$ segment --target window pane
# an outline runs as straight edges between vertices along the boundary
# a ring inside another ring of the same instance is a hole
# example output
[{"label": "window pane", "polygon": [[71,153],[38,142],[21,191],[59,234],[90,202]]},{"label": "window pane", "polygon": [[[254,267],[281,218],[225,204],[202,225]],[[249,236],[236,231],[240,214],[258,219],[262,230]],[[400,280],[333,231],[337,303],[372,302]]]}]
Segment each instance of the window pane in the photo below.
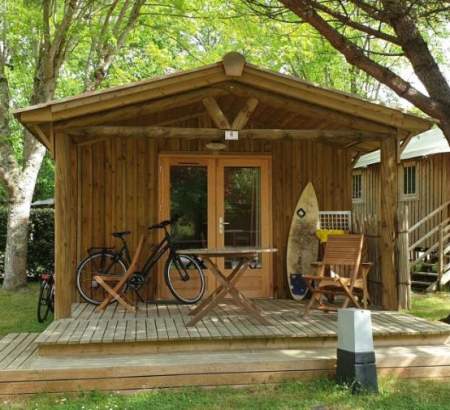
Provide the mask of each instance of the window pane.
[{"label": "window pane", "polygon": [[207,166],[179,166],[178,165],[170,167],[170,214],[172,219],[175,216],[181,216],[173,231],[173,235],[180,249],[193,248],[202,248],[207,247],[207,205]]},{"label": "window pane", "polygon": [[362,174],[352,175],[352,198],[355,199],[361,199],[362,197]]},{"label": "window pane", "polygon": [[403,190],[405,195],[414,195],[416,192],[416,166],[406,166],[408,167],[404,167],[404,190]]},{"label": "window pane", "polygon": [[[224,223],[224,241],[226,247],[259,247],[261,244],[261,228],[260,224],[261,216],[260,203],[261,193],[260,168],[252,167],[224,167],[224,198],[225,204]],[[225,267],[229,269],[233,268],[239,261],[232,259],[225,259]]]}]

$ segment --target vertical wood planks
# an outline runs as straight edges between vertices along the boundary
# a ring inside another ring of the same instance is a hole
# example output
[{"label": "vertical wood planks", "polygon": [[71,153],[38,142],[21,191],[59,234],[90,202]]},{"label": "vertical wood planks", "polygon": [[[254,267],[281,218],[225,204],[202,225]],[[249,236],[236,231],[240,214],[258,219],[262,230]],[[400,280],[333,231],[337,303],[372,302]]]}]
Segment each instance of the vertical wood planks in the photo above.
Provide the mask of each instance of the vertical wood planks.
[{"label": "vertical wood planks", "polygon": [[[133,233],[131,239],[133,252],[139,235],[145,231],[147,226],[156,222],[159,212],[159,152],[178,152],[211,154],[200,140],[181,141],[177,139],[150,139],[128,138],[117,136],[105,141],[99,141],[79,147],[81,168],[79,179],[81,183],[79,192],[81,197],[79,235],[81,235],[78,259],[86,255],[86,250],[93,246],[114,245],[114,241],[109,234],[113,231],[130,229]],[[285,268],[285,255],[288,232],[295,204],[304,186],[311,180],[314,184],[319,200],[319,206],[324,210],[349,210],[351,206],[350,181],[351,165],[350,152],[329,145],[302,140],[288,141],[249,141],[230,142],[229,152],[240,152],[243,156],[255,153],[268,153],[272,155],[272,200],[273,244],[278,250],[273,259],[273,278],[274,296],[279,297],[286,297],[288,292]],[[155,294],[155,282],[149,284],[149,293]]]}]

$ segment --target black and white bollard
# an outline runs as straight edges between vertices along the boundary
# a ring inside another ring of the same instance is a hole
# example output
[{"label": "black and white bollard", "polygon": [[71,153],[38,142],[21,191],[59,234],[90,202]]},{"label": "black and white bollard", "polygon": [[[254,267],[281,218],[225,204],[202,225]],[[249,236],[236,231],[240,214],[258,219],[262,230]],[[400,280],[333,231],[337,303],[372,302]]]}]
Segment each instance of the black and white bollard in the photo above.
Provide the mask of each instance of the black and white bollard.
[{"label": "black and white bollard", "polygon": [[372,328],[371,315],[370,311],[366,310],[351,308],[338,310],[338,335],[336,380],[340,384],[345,384],[351,386],[353,394],[363,391],[374,392],[378,392],[378,388],[376,367]]}]

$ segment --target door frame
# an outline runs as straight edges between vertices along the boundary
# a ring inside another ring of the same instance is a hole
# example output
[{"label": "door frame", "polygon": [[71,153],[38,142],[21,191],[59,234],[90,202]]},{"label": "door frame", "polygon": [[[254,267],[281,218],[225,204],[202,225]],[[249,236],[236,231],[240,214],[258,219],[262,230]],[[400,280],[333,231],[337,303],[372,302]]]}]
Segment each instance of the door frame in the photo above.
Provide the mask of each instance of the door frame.
[{"label": "door frame", "polygon": [[[261,239],[263,247],[273,247],[273,228],[272,199],[272,156],[268,154],[240,153],[219,153],[221,154],[207,153],[177,152],[161,152],[158,156],[158,214],[159,220],[166,219],[170,212],[169,199],[169,191],[168,176],[164,174],[169,166],[174,163],[189,164],[189,159],[192,159],[192,163],[204,164],[210,166],[215,170],[214,175],[208,175],[208,202],[216,200],[218,170],[214,164],[218,161],[223,160],[238,164],[243,160],[245,166],[246,159],[251,164],[257,164],[263,162],[263,171],[264,177],[267,178],[267,187],[261,187],[261,194],[263,198],[265,194],[268,202],[265,204],[266,212],[261,212]],[[208,220],[216,222],[208,224],[208,247],[213,239],[216,243],[218,214],[218,207],[216,203],[215,206],[208,206]],[[267,289],[265,289],[265,297],[273,297],[274,293],[273,282],[274,284],[274,263],[272,255],[263,255],[263,263],[267,264],[268,274],[268,278]],[[163,265],[161,262],[158,271],[158,283],[156,291],[157,298],[161,298],[162,294],[161,290],[162,286],[159,286],[160,281],[164,281],[163,274]]]}]

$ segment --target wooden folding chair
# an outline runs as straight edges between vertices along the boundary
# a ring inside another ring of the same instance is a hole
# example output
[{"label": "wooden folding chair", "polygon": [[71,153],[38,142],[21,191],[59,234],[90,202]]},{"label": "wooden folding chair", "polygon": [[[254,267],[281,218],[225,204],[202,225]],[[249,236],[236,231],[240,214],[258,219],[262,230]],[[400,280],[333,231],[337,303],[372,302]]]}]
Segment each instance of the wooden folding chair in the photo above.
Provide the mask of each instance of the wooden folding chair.
[{"label": "wooden folding chair", "polygon": [[325,248],[324,257],[322,262],[317,262],[313,264],[317,269],[317,275],[304,275],[312,295],[310,300],[306,306],[304,315],[307,315],[312,307],[317,304],[317,308],[325,311],[336,310],[336,306],[328,303],[324,303],[323,297],[326,296],[333,298],[339,294],[344,295],[343,309],[351,302],[355,307],[362,308],[357,296],[362,294],[362,300],[364,308],[367,308],[369,297],[367,286],[367,275],[373,263],[361,263],[364,240],[364,235],[360,234],[346,234],[348,235],[329,236]]},{"label": "wooden folding chair", "polygon": [[[96,281],[108,294],[101,304],[97,308],[97,310],[105,310],[107,306],[115,300],[126,309],[132,312],[136,312],[136,308],[130,302],[124,293],[126,283],[135,272],[138,271],[139,264],[139,260],[143,250],[146,238],[143,234],[139,241],[139,243],[130,265],[126,273],[118,279],[116,275],[96,275],[94,278]],[[112,281],[118,282],[113,288],[106,282],[111,282]]]}]

